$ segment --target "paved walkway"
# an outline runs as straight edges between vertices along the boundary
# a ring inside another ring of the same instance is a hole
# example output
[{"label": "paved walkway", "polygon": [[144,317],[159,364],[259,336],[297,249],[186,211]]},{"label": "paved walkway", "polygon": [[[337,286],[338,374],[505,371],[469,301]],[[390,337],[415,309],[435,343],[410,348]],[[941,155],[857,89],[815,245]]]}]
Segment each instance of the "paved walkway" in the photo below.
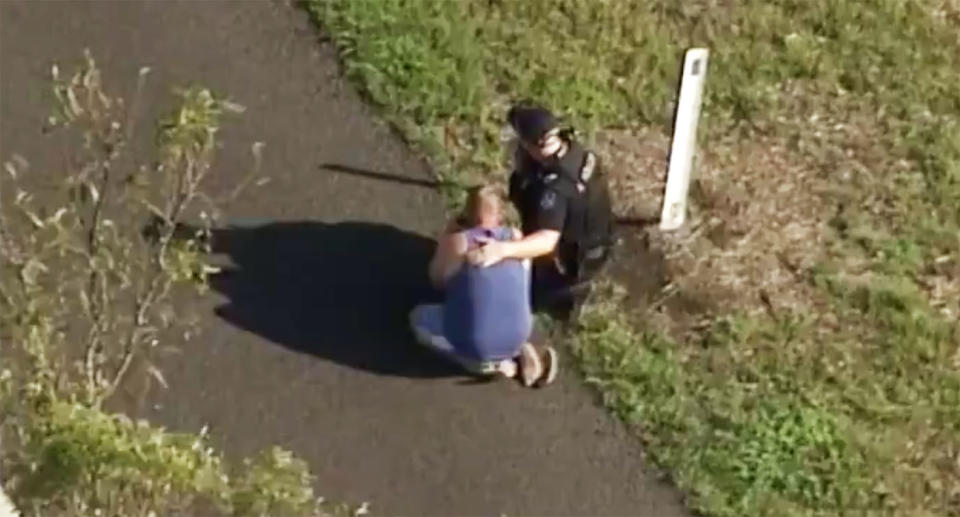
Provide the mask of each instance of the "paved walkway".
[{"label": "paved walkway", "polygon": [[[170,390],[127,390],[124,405],[172,428],[195,431],[207,423],[229,453],[248,454],[271,444],[281,444],[310,462],[321,494],[354,501],[371,500],[374,513],[385,515],[683,515],[675,492],[646,473],[637,445],[596,403],[573,372],[566,368],[555,387],[534,392],[510,383],[470,384],[437,360],[414,348],[405,325],[406,310],[424,293],[424,269],[442,213],[440,196],[416,183],[429,178],[427,170],[341,80],[331,49],[321,45],[305,14],[284,3],[196,1],[25,2],[1,0],[0,17],[0,160],[16,152],[30,159],[36,174],[56,168],[57,159],[37,135],[47,108],[45,76],[53,59],[67,63],[89,46],[117,93],[130,95],[140,65],[153,68],[145,99],[155,115],[171,86],[193,81],[227,92],[249,110],[225,125],[215,181],[208,186],[216,194],[229,190],[247,169],[250,143],[262,139],[268,184],[244,193],[227,211],[238,225],[218,235],[218,247],[241,269],[216,281],[216,292],[197,308],[207,330],[182,352],[162,360]],[[401,183],[343,172],[338,166],[399,175],[412,181]]]}]

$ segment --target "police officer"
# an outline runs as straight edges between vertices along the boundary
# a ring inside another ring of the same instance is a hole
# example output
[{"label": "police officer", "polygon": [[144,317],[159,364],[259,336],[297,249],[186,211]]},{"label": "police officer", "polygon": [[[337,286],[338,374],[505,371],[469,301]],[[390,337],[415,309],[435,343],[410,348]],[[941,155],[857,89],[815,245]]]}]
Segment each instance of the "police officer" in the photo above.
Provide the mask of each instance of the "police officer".
[{"label": "police officer", "polygon": [[474,264],[491,265],[505,258],[532,259],[532,296],[534,308],[546,310],[562,318],[570,317],[588,293],[590,282],[608,260],[613,242],[612,227],[613,218],[608,188],[597,156],[574,139],[572,129],[562,129],[551,111],[536,105],[516,105],[509,110],[507,117],[519,140],[514,169],[509,178],[509,198],[519,213],[524,237],[519,241],[490,242],[472,252],[467,258]]}]

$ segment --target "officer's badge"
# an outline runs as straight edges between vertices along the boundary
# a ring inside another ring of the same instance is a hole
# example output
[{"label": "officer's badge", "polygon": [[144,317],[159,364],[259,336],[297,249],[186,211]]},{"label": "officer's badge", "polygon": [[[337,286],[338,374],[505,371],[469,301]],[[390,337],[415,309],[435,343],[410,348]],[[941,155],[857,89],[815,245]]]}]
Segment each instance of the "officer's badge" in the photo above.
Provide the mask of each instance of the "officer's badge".
[{"label": "officer's badge", "polygon": [[540,206],[544,209],[548,209],[552,208],[555,204],[556,200],[556,193],[552,191],[545,192],[540,201]]}]

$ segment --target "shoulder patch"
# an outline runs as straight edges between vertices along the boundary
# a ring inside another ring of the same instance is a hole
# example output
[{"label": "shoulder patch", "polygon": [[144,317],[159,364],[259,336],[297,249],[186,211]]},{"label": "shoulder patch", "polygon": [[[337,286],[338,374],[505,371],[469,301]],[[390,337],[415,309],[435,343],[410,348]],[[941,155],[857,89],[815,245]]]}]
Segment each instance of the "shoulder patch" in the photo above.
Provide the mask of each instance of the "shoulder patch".
[{"label": "shoulder patch", "polygon": [[543,209],[550,209],[555,205],[556,201],[556,193],[551,190],[547,190],[542,196],[540,200],[540,207]]},{"label": "shoulder patch", "polygon": [[596,156],[591,152],[587,152],[586,155],[583,166],[581,167],[580,176],[580,180],[583,182],[587,182],[593,174],[595,169],[596,163]]}]

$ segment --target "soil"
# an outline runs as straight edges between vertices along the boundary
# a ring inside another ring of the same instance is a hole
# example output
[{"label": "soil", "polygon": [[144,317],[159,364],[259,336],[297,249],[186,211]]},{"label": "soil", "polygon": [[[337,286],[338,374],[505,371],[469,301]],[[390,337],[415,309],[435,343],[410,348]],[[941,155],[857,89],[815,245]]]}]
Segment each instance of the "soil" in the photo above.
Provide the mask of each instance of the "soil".
[{"label": "soil", "polygon": [[834,213],[818,193],[824,182],[816,169],[794,159],[787,149],[773,140],[730,140],[707,143],[702,135],[689,196],[689,213],[685,225],[677,231],[662,233],[657,226],[666,180],[670,137],[649,127],[601,131],[596,140],[596,148],[606,164],[617,196],[616,213],[624,221],[644,220],[644,224],[621,224],[620,232],[624,242],[611,269],[615,279],[627,286],[637,311],[648,315],[647,304],[660,316],[650,320],[679,339],[703,325],[706,320],[735,306],[748,312],[767,311],[769,300],[775,309],[803,310],[813,306],[815,296],[802,272],[809,269],[824,252],[828,218]]}]

